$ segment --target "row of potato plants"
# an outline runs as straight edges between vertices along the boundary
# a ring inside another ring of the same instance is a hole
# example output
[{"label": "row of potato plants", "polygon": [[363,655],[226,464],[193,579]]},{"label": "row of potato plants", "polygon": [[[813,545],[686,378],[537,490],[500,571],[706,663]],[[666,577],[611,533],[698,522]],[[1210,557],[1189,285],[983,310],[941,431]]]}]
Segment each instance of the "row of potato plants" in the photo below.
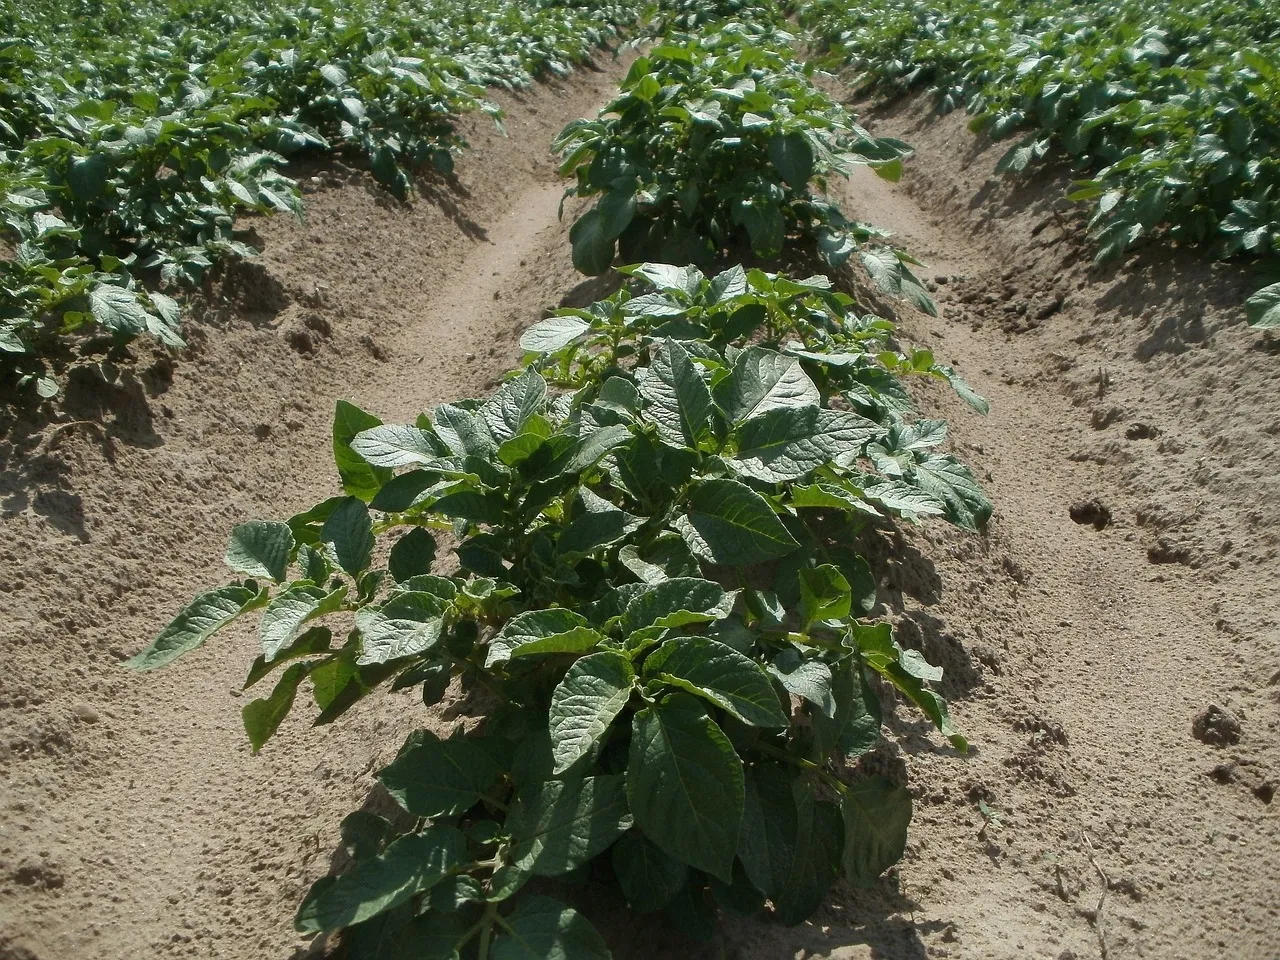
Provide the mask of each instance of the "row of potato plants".
[{"label": "row of potato plants", "polygon": [[996,172],[1022,173],[1045,156],[1068,163],[1087,178],[1074,183],[1068,199],[1094,204],[1088,225],[1102,263],[1153,239],[1206,249],[1210,256],[1256,258],[1260,290],[1247,301],[1248,320],[1258,327],[1280,327],[1280,204],[1280,19],[1264,0],[1209,0],[1187,5],[1160,5],[1131,0],[1031,0],[890,0],[872,7],[835,0],[802,0],[792,5],[826,50],[825,62],[854,68],[863,91],[897,95],[921,86],[930,89],[943,113],[963,106],[972,114],[971,129],[1018,140],[1001,159]]},{"label": "row of potato plants", "polygon": [[368,165],[377,180],[403,200],[420,170],[452,173],[454,153],[465,145],[454,123],[460,114],[479,109],[501,118],[485,91],[486,85],[525,86],[542,71],[563,74],[636,20],[641,4],[635,0],[315,0],[262,4],[241,0],[83,1],[75,17],[60,3],[0,0],[0,235],[12,250],[0,263],[0,375],[33,384],[46,397],[57,391],[46,360],[90,334],[120,345],[146,333],[168,347],[181,347],[179,292],[201,280],[217,260],[255,254],[234,220],[244,213],[304,213],[298,185],[284,170],[288,161],[340,151]]},{"label": "row of potato plants", "polygon": [[[585,309],[562,308],[524,332],[524,360],[490,396],[442,404],[410,424],[388,424],[344,401],[336,408],[332,449],[343,492],[285,521],[253,521],[234,528],[225,558],[240,579],[196,597],[129,666],[146,671],[173,662],[243,615],[257,610],[260,648],[244,686],[275,682],[242,711],[255,750],[275,734],[307,684],[323,725],[376,691],[415,689],[426,706],[461,697],[466,718],[444,739],[424,728],[411,734],[377,779],[403,811],[392,819],[361,810],[341,824],[351,868],[314,884],[295,917],[301,933],[340,932],[350,958],[608,958],[608,946],[583,914],[557,897],[578,883],[615,881],[632,911],[658,911],[693,936],[711,936],[720,909],[800,923],[814,913],[838,877],[866,887],[903,855],[912,803],[906,787],[856,770],[856,761],[882,743],[883,704],[910,700],[959,751],[967,748],[934,688],[943,671],[897,643],[876,599],[880,573],[865,549],[892,524],[938,517],[971,531],[983,526],[992,508],[966,467],[945,451],[946,423],[915,415],[906,383],[914,376],[948,381],[979,410],[986,404],[926,350],[901,350],[891,322],[865,313],[823,275],[800,280],[737,265],[708,276],[693,263],[624,266],[622,289]],[[726,171],[707,191],[733,188]],[[784,97],[766,111],[788,112]]]}]

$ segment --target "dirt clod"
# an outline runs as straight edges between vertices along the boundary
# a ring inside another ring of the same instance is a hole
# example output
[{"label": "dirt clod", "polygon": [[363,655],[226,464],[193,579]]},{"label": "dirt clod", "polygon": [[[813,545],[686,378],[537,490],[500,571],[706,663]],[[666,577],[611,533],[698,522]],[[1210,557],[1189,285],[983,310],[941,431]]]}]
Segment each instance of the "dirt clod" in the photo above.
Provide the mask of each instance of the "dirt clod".
[{"label": "dirt clod", "polygon": [[1210,704],[1197,714],[1192,723],[1192,734],[1197,740],[1215,746],[1233,745],[1239,742],[1243,730],[1239,721],[1229,710],[1215,704]]},{"label": "dirt clod", "polygon": [[1112,523],[1113,517],[1110,508],[1095,497],[1077,501],[1069,506],[1069,515],[1075,523],[1083,525],[1091,525],[1097,530],[1103,530]]}]

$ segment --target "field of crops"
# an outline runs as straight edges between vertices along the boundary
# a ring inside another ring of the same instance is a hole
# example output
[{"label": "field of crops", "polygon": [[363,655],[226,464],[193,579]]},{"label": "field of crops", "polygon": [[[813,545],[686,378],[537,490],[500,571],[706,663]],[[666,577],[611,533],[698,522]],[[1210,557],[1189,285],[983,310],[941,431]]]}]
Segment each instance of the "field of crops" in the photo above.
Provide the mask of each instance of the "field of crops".
[{"label": "field of crops", "polygon": [[225,0],[80,0],[73,8],[0,0],[0,402],[0,619],[12,676],[0,682],[0,774],[12,823],[0,835],[0,956],[559,960],[701,957],[1273,957],[1280,948],[1280,826],[1271,807],[1280,770],[1280,603],[1269,589],[1280,554],[1276,341],[1280,302],[1280,32],[1260,0],[1154,8],[1133,3],[792,0],[357,0],[353,3]]}]

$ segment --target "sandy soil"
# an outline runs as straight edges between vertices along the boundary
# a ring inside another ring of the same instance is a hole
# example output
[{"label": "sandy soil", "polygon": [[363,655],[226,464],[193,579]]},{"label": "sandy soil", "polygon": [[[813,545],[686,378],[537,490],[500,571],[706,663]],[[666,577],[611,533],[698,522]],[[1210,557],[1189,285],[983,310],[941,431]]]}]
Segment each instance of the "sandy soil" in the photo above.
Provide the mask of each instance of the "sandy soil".
[{"label": "sandy soil", "polygon": [[[912,102],[873,119],[920,148],[900,188],[859,176],[840,197],[850,214],[891,227],[929,266],[942,316],[904,315],[904,337],[954,363],[993,404],[983,419],[938,389],[921,392],[922,406],[948,416],[956,449],[983,474],[997,514],[981,539],[926,526],[895,541],[881,594],[902,635],[948,669],[944,690],[975,749],[967,758],[942,749],[907,709],[891,723],[899,742],[876,760],[910,782],[919,799],[907,859],[873,892],[836,891],[811,924],[792,930],[732,920],[708,951],[619,920],[607,931],[623,957],[676,956],[819,957],[1273,958],[1280,955],[1280,822],[1272,799],[1280,768],[1277,560],[1280,434],[1275,343],[1240,324],[1240,276],[1187,258],[1153,255],[1119,269],[1091,270],[1075,217],[1054,214],[1062,179],[1044,174],[1024,189],[988,181],[1002,147],[986,148],[955,117],[938,120]],[[255,642],[242,628],[158,675],[130,676],[116,664],[146,641],[185,597],[224,578],[219,559],[229,527],[248,517],[286,516],[334,490],[327,438],[333,400],[345,396],[389,420],[405,420],[442,399],[475,394],[517,358],[516,335],[548,306],[596,292],[573,272],[547,143],[566,120],[592,112],[619,80],[619,66],[601,60],[601,70],[509,100],[509,140],[476,126],[458,184],[434,186],[411,210],[390,202],[360,174],[321,170],[305,227],[278,218],[257,223],[266,252],[207,291],[195,346],[176,363],[142,355],[113,388],[79,377],[67,391],[68,417],[101,425],[60,427],[29,414],[7,423],[0,453],[0,646],[11,663],[0,681],[0,957],[31,960],[197,957],[257,960],[306,954],[289,921],[305,886],[328,870],[339,819],[370,796],[372,774],[414,725],[441,723],[408,696],[374,698],[331,727],[311,729],[300,714],[255,758],[240,733],[238,689]],[[1192,722],[1212,703],[1234,716],[1224,743],[1196,739]],[[984,831],[979,799],[999,816]]]}]

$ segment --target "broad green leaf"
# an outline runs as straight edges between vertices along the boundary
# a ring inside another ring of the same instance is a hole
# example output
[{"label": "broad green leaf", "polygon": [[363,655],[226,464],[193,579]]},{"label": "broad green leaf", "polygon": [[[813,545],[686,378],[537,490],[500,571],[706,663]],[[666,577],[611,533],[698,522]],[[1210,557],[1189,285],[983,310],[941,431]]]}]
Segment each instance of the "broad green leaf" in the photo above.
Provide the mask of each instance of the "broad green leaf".
[{"label": "broad green leaf", "polygon": [[793,648],[786,648],[777,655],[769,668],[769,673],[779,681],[789,694],[804,699],[826,717],[835,717],[837,706],[832,687],[832,670],[825,662],[815,659],[805,659]]},{"label": "broad green leaf", "polygon": [[286,647],[278,651],[271,662],[267,661],[265,655],[258,656],[251,666],[241,689],[248,689],[270,673],[277,667],[292,660],[302,657],[319,655],[331,652],[333,635],[330,627],[318,626],[305,631]]},{"label": "broad green leaf", "polygon": [[668,640],[644,661],[644,676],[664,681],[710,701],[749,725],[764,727],[784,727],[788,721],[768,674],[753,660],[723,643],[706,637],[686,636]]},{"label": "broad green leaf", "polygon": [[800,589],[800,612],[806,628],[815,622],[823,620],[839,620],[848,616],[851,608],[851,588],[848,581],[836,566],[829,564],[824,564],[814,568],[802,568],[798,573]]},{"label": "broad green leaf", "polygon": [[613,721],[630,699],[635,677],[630,661],[623,655],[613,651],[602,651],[579,659],[570,667],[553,692],[549,716],[549,726],[555,761],[554,772],[563,772],[591,751],[604,737]]},{"label": "broad green leaf", "polygon": [[747,230],[753,253],[757,256],[767,258],[777,256],[783,246],[786,235],[786,220],[782,210],[775,202],[757,196],[739,201],[733,207],[733,220]]},{"label": "broad green leaf", "polygon": [[357,864],[351,871],[340,876],[319,895],[311,906],[312,919],[320,931],[338,930],[369,919],[393,908],[428,889],[462,864],[465,854],[465,837],[455,827],[435,824],[420,833],[409,834],[394,841],[380,854]]},{"label": "broad green leaf", "polygon": [[481,406],[479,412],[488,427],[490,435],[499,443],[509,440],[521,432],[526,424],[543,406],[547,393],[547,383],[535,370],[526,370],[522,375],[506,382],[489,398]]},{"label": "broad green leaf", "polygon": [[284,581],[294,543],[291,527],[284,523],[264,521],[253,521],[235,526],[226,550],[224,561],[231,569],[246,576],[266,578],[278,582]]},{"label": "broad green leaf", "polygon": [[844,869],[849,882],[858,887],[872,887],[881,873],[900,860],[905,850],[908,828],[912,815],[912,800],[906,788],[894,785],[883,777],[875,776],[849,786],[840,801],[845,829]]},{"label": "broad green leaf", "polygon": [[391,764],[379,771],[378,779],[396,801],[414,816],[430,818],[455,816],[469,809],[498,784],[503,772],[491,752],[476,737],[456,737],[441,741],[424,729],[416,741],[406,747]]},{"label": "broad green leaf", "polygon": [[449,604],[434,594],[417,591],[396,592],[381,605],[363,607],[356,613],[356,625],[361,633],[361,650],[357,663],[361,665],[388,662],[429,651],[440,641],[443,628],[443,615],[449,608]]},{"label": "broad green leaf", "polygon": [[824,758],[833,751],[839,751],[842,756],[855,758],[871,750],[880,740],[881,710],[878,698],[866,680],[857,657],[851,657],[840,663],[830,674],[829,692],[834,706],[834,712],[827,709],[825,704],[809,712],[818,754]]},{"label": "broad green leaf", "polygon": [[550,780],[520,791],[510,809],[505,828],[513,839],[509,856],[517,868],[545,876],[558,876],[584,865],[607,848],[632,826],[632,819],[627,807],[624,775],[618,774]]},{"label": "broad green leaf", "polygon": [[95,153],[88,156],[74,158],[68,166],[67,181],[77,199],[84,201],[96,200],[105,190],[109,174],[109,159],[103,154]]},{"label": "broad green leaf", "polygon": [[695,448],[713,436],[713,405],[709,389],[687,351],[674,340],[666,339],[655,351],[646,376],[640,383],[640,393],[647,402],[646,414],[657,424],[659,436],[673,444]]},{"label": "broad green leaf", "polygon": [[807,136],[801,132],[775,134],[769,143],[769,157],[776,170],[793,190],[801,193],[805,190],[813,172],[814,164],[813,148]]},{"label": "broad green leaf", "polygon": [[578,271],[588,276],[596,276],[604,273],[609,269],[614,257],[615,237],[609,235],[597,206],[583,214],[573,225],[570,231],[573,264]]},{"label": "broad green leaf", "polygon": [[1270,329],[1280,327],[1280,283],[1275,283],[1258,290],[1246,300],[1246,310],[1249,324],[1259,329]]},{"label": "broad green leaf", "polygon": [[785,528],[768,502],[751,488],[740,482],[726,479],[714,479],[700,482],[689,495],[688,514],[677,519],[676,526],[696,555],[713,564],[743,566],[780,558],[795,549],[799,544]]},{"label": "broad green leaf", "polygon": [[820,401],[819,391],[796,358],[753,345],[740,353],[734,363],[732,377],[725,381],[723,406],[730,421],[736,424],[762,415],[774,409],[816,407]]},{"label": "broad green leaf", "polygon": [[242,708],[242,721],[252,746],[253,752],[257,753],[276,731],[291,709],[299,685],[309,672],[308,665],[299,663],[288,668],[278,681],[269,697],[251,701]]},{"label": "broad green leaf", "polygon": [[292,644],[299,631],[307,622],[341,608],[345,600],[348,588],[343,585],[332,591],[306,583],[296,583],[273,597],[261,616],[259,623],[259,635],[264,661],[271,664],[281,652]]},{"label": "broad green leaf", "polygon": [[688,876],[687,864],[670,857],[641,833],[633,830],[621,837],[614,845],[611,852],[612,866],[629,908],[638,913],[653,912],[665,906],[685,887]]},{"label": "broad green leaf", "polygon": [[264,605],[268,598],[268,592],[239,585],[231,585],[202,593],[192,600],[161,632],[146,649],[124,662],[124,666],[139,671],[151,670],[165,665],[205,642],[213,633],[244,612]]},{"label": "broad green leaf", "polygon": [[372,499],[378,491],[394,475],[390,469],[372,466],[350,448],[355,437],[362,432],[382,425],[382,421],[344,400],[337,400],[333,428],[333,454],[345,492],[366,502]]},{"label": "broad green leaf", "polygon": [[513,912],[497,921],[501,931],[493,941],[489,955],[490,960],[611,960],[611,954],[601,936],[583,915],[553,899],[538,895],[528,895],[521,898]]},{"label": "broad green leaf", "polygon": [[922,489],[946,503],[948,518],[963,528],[976,531],[984,525],[992,513],[993,506],[979,487],[971,471],[950,455],[934,454],[914,465],[916,481]]},{"label": "broad green leaf", "polygon": [[484,459],[491,458],[498,448],[484,418],[478,414],[451,404],[442,404],[433,411],[433,423],[437,435],[457,457],[475,456]]},{"label": "broad green leaf", "polygon": [[450,451],[434,433],[415,426],[384,424],[361,431],[354,436],[349,444],[350,449],[373,467],[382,468],[394,468],[412,465],[430,464]]},{"label": "broad green leaf", "polygon": [[779,482],[801,478],[820,467],[835,463],[850,464],[859,456],[866,441],[881,431],[878,425],[851,412],[827,410],[811,407],[778,407],[743,423],[737,432],[738,451],[732,465],[741,473],[768,482]]},{"label": "broad green leaf", "polygon": [[485,665],[487,669],[507,661],[524,647],[524,653],[584,652],[603,639],[603,635],[590,626],[587,620],[578,614],[563,608],[550,608],[524,612],[509,620],[489,642]]},{"label": "broad green leaf", "polygon": [[678,577],[666,579],[639,593],[626,604],[620,624],[624,636],[647,627],[672,628],[724,619],[731,612],[737,596],[737,591],[726,592],[718,583],[691,577]]},{"label": "broad green leaf", "polygon": [[421,527],[415,527],[395,542],[389,553],[388,568],[391,575],[397,582],[403,582],[411,577],[429,574],[436,552],[436,542],[427,530]]},{"label": "broad green leaf", "polygon": [[583,487],[578,493],[582,508],[576,517],[566,526],[557,543],[557,548],[561,555],[568,558],[580,558],[621,540],[643,523],[643,518],[632,515]]},{"label": "broad green leaf", "polygon": [[572,343],[591,329],[590,324],[574,316],[552,316],[533,325],[520,337],[520,345],[525,351],[541,353],[555,353]]},{"label": "broad green leaf", "polygon": [[357,578],[368,566],[374,544],[372,521],[367,504],[357,496],[348,496],[338,505],[324,522],[320,540],[331,549],[337,565],[352,576]]},{"label": "broad green leaf", "polygon": [[634,718],[627,777],[628,801],[637,825],[649,839],[671,857],[730,882],[743,808],[743,766],[730,741],[694,698],[677,695],[638,712]]},{"label": "broad green leaf", "polygon": [[134,292],[109,284],[98,284],[89,291],[90,312],[96,321],[108,330],[126,337],[136,336],[147,330],[148,314]]}]

